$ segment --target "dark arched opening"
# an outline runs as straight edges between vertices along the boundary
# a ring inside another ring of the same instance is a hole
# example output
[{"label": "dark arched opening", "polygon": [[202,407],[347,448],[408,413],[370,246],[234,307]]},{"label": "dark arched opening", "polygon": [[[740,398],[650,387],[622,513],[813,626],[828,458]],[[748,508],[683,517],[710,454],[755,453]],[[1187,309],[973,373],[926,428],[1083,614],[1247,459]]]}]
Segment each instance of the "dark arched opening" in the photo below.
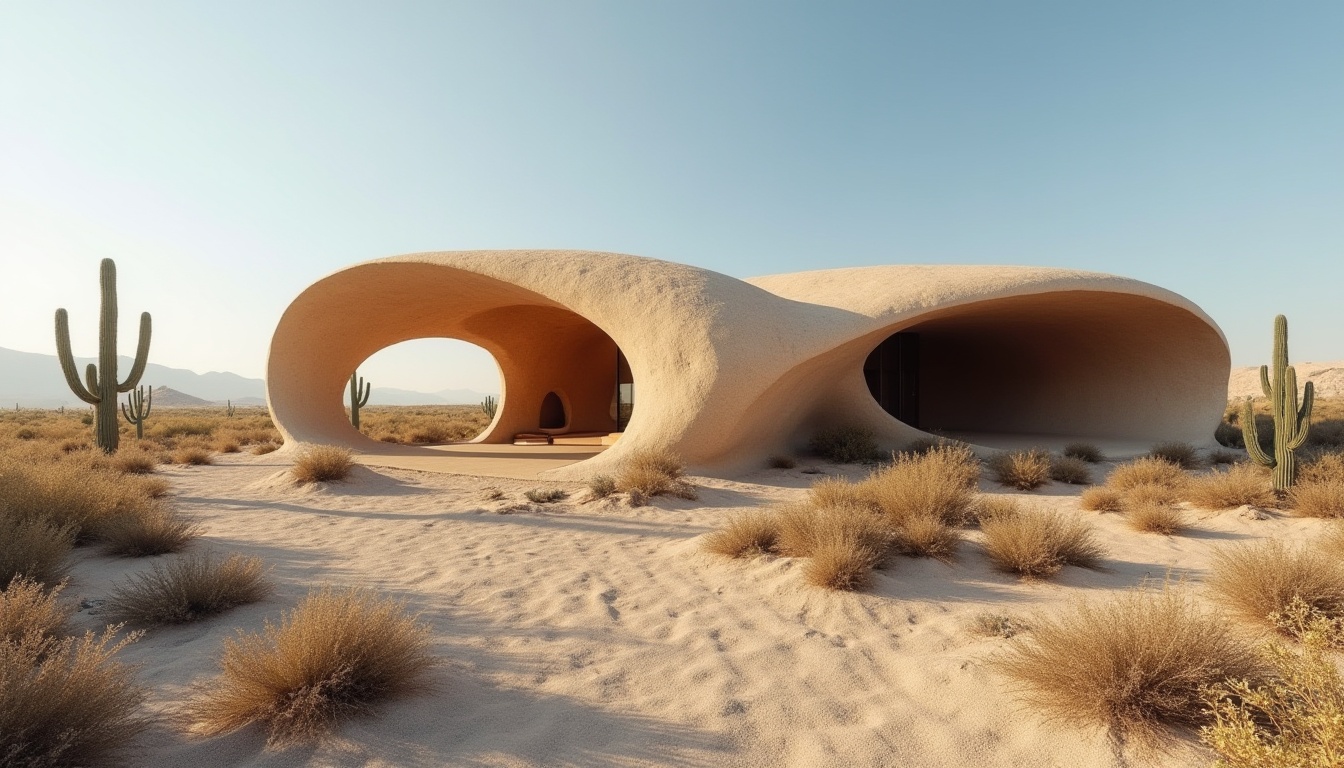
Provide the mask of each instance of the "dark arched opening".
[{"label": "dark arched opening", "polygon": [[920,362],[919,333],[901,332],[889,336],[869,355],[864,364],[864,374],[870,393],[886,412],[908,425],[916,428],[920,427],[919,400]]},{"label": "dark arched opening", "polygon": [[548,430],[558,430],[563,429],[568,425],[568,420],[565,407],[563,402],[556,392],[550,391],[544,397],[541,404],[538,424],[541,429]]}]

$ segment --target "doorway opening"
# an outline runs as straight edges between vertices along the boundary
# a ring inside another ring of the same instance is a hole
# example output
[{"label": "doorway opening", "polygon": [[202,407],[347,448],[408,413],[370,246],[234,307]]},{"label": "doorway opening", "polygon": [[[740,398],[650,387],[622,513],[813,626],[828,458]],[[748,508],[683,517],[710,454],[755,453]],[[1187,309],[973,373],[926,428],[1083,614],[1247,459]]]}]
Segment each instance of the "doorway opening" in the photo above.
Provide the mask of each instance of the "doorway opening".
[{"label": "doorway opening", "polygon": [[912,332],[900,332],[887,337],[867,358],[864,365],[864,374],[870,393],[886,412],[911,427],[919,428],[920,335]]}]

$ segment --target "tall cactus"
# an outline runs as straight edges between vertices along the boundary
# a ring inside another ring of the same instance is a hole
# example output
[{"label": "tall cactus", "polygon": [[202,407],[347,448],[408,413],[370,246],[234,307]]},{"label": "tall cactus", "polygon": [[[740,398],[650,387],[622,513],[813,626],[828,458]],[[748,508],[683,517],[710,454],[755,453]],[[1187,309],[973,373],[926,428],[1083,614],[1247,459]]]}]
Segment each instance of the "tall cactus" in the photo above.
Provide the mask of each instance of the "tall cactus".
[{"label": "tall cactus", "polygon": [[349,398],[351,410],[351,424],[357,431],[360,427],[359,409],[367,403],[371,392],[371,384],[365,384],[363,378],[358,376],[356,371],[351,374],[349,385]]},{"label": "tall cactus", "polygon": [[226,400],[226,418],[233,418],[236,413],[236,407],[232,405],[231,400]]},{"label": "tall cactus", "polygon": [[78,398],[96,407],[95,444],[108,454],[116,452],[119,442],[118,393],[127,392],[137,386],[145,368],[151,337],[151,317],[147,311],[141,314],[137,349],[132,368],[125,380],[118,383],[118,366],[116,345],[118,316],[115,263],[110,259],[103,259],[100,266],[101,312],[99,332],[99,363],[87,365],[85,383],[81,383],[71,351],[67,310],[61,308],[56,311],[55,323],[58,357],[67,383]]},{"label": "tall cactus", "polygon": [[127,421],[136,427],[136,436],[138,440],[143,439],[143,425],[152,408],[152,388],[145,386],[139,386],[129,394],[127,402],[121,404],[122,412]]},{"label": "tall cactus", "polygon": [[1262,388],[1271,405],[1274,424],[1274,452],[1272,457],[1261,448],[1255,423],[1251,397],[1247,399],[1243,407],[1242,425],[1246,449],[1255,462],[1273,469],[1273,487],[1278,492],[1284,492],[1295,483],[1296,468],[1295,451],[1301,447],[1307,438],[1314,399],[1314,387],[1311,381],[1305,383],[1301,406],[1299,407],[1296,371],[1288,362],[1288,334],[1286,316],[1278,315],[1274,322],[1273,368],[1272,381],[1269,366],[1261,366],[1260,373]]},{"label": "tall cactus", "polygon": [[481,404],[481,408],[484,414],[489,418],[493,420],[497,411],[498,405],[497,397],[492,396],[486,396]]}]

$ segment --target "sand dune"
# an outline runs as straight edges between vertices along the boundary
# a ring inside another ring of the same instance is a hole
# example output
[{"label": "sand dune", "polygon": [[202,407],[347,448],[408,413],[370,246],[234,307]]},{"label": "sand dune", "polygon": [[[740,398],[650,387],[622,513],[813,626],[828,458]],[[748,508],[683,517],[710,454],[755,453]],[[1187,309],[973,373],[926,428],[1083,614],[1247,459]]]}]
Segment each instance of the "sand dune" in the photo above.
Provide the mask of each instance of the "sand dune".
[{"label": "sand dune", "polygon": [[[1320,363],[1308,362],[1295,363],[1294,367],[1300,384],[1312,380],[1317,396],[1332,397],[1344,396],[1344,360]],[[1229,381],[1228,399],[1241,399],[1247,397],[1263,397],[1259,375],[1259,366],[1233,368]]]},{"label": "sand dune", "polygon": [[[322,745],[270,753],[256,730],[197,741],[169,721],[154,726],[134,764],[149,766],[965,766],[1126,766],[1103,736],[1044,723],[1021,707],[984,662],[1006,642],[977,636],[967,626],[982,611],[1028,616],[1086,595],[1173,575],[1199,581],[1213,546],[1250,537],[1308,538],[1322,523],[1229,512],[1204,517],[1192,535],[1171,538],[1130,532],[1115,515],[1081,512],[1095,523],[1110,552],[1104,571],[1069,569],[1055,582],[1028,583],[991,571],[972,531],[953,563],[898,558],[865,594],[835,594],[802,585],[796,560],[727,561],[699,553],[699,537],[734,510],[799,497],[818,475],[767,469],[739,481],[701,480],[702,498],[631,509],[614,502],[529,505],[520,497],[534,482],[360,467],[350,483],[294,488],[275,456],[229,455],[214,466],[164,469],[182,507],[202,521],[206,534],[194,547],[258,555],[269,563],[279,590],[270,599],[192,626],[153,630],[124,653],[152,689],[151,709],[168,718],[213,671],[222,640],[238,629],[257,631],[317,584],[367,585],[406,600],[433,627],[435,651],[443,660],[435,694],[390,703],[376,717],[352,721]],[[70,593],[97,601],[114,581],[149,564],[85,553],[74,569]],[[1053,485],[1032,496],[1041,505],[1076,508],[1076,489]],[[1166,766],[1203,766],[1208,755],[1189,744],[1161,761]],[[100,626],[96,607],[78,614],[83,627]],[[487,485],[504,491],[504,500],[485,501]]]}]

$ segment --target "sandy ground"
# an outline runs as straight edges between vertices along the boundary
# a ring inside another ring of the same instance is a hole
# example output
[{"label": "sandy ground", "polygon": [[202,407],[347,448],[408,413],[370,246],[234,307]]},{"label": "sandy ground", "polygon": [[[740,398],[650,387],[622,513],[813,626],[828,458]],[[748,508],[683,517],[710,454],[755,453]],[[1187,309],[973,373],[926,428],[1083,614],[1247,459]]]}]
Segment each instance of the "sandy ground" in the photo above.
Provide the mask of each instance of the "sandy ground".
[{"label": "sandy ground", "polygon": [[[1316,395],[1320,397],[1333,397],[1344,396],[1344,360],[1328,362],[1299,362],[1293,364],[1300,384],[1308,380],[1313,381]],[[1233,368],[1229,380],[1228,398],[1239,400],[1249,396],[1259,398],[1264,397],[1259,376],[1259,366]]]},{"label": "sandy ground", "polygon": [[[1322,523],[1240,510],[1202,515],[1193,533],[1175,538],[1130,532],[1116,516],[1079,511],[1094,521],[1111,555],[1100,572],[1069,568],[1055,581],[1028,583],[991,571],[972,531],[953,563],[901,558],[880,573],[871,592],[838,595],[802,585],[797,560],[729,561],[698,553],[699,538],[732,511],[801,496],[819,474],[766,469],[741,481],[702,480],[700,501],[657,500],[653,506],[568,502],[529,509],[521,494],[538,483],[360,466],[350,482],[297,489],[286,478],[283,458],[231,454],[214,466],[165,469],[181,507],[200,520],[206,533],[194,548],[259,555],[270,565],[278,590],[269,600],[191,626],[153,630],[123,653],[151,691],[150,710],[165,717],[142,741],[133,765],[154,766],[1038,766],[1205,765],[1209,756],[1189,743],[1157,761],[1118,757],[1105,737],[1045,723],[1021,707],[984,661],[1007,642],[975,635],[967,626],[982,611],[1028,617],[1080,598],[1170,575],[1199,584],[1212,548],[1249,537],[1309,538]],[[257,631],[319,583],[368,586],[405,600],[434,628],[434,650],[443,660],[434,694],[390,702],[374,717],[352,721],[319,746],[269,752],[255,729],[207,740],[190,738],[170,720],[192,689],[212,676],[222,640],[238,630]],[[82,550],[67,594],[96,601],[121,577],[149,568],[151,560],[115,559]],[[1030,496],[1043,505],[1076,509],[1079,489],[1053,484]],[[95,606],[77,614],[81,627],[101,627]],[[503,501],[483,502],[483,487],[503,490]],[[863,468],[823,466],[823,470],[861,476]]]}]

